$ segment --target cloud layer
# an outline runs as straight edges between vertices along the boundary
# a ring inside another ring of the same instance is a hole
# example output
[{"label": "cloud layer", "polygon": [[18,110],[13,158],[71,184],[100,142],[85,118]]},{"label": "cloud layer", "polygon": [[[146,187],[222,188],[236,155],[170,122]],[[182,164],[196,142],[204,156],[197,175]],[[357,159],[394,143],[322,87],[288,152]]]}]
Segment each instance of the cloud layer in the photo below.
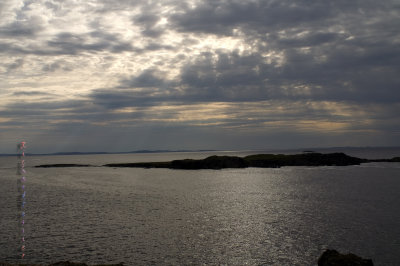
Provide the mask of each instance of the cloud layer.
[{"label": "cloud layer", "polygon": [[90,1],[85,2],[48,0],[34,1],[5,0],[0,3],[0,145],[6,148],[18,138],[25,138],[35,144],[36,151],[46,151],[59,149],[102,150],[209,148],[215,149],[278,148],[313,146],[373,145],[399,145],[400,122],[397,115],[400,111],[400,8],[398,1],[320,1],[313,3],[306,1],[214,1],[183,1],[169,0],[160,2],[148,0]]}]

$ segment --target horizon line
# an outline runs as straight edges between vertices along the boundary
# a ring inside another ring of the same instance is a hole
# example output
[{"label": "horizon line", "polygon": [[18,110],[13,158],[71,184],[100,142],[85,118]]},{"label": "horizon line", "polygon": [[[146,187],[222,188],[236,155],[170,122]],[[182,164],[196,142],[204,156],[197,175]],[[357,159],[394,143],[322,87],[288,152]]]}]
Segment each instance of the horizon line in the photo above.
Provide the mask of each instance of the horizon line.
[{"label": "horizon line", "polygon": [[[145,149],[130,151],[104,152],[106,151],[71,151],[59,152],[37,153],[24,153],[28,156],[35,156],[58,155],[74,155],[107,154],[123,154],[146,153],[163,153],[194,152],[235,152],[258,151],[288,151],[292,150],[299,151],[303,150],[304,151],[327,149],[375,149],[390,148],[394,149],[396,148],[400,148],[400,146],[332,146],[332,147],[294,148],[273,148],[251,149],[228,150],[224,149],[190,149],[168,150],[169,149],[151,150]],[[0,153],[0,156],[17,156],[17,153]]]}]

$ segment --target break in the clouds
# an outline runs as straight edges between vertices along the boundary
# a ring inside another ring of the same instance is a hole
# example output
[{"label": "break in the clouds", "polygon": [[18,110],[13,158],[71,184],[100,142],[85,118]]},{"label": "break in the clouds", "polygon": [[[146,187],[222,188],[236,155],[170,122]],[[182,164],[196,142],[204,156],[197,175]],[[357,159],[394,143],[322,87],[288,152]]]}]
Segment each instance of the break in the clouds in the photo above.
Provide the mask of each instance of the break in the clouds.
[{"label": "break in the clouds", "polygon": [[37,1],[3,0],[0,4],[0,138],[1,151],[8,152],[20,138],[26,138],[36,152],[72,150],[193,149],[247,149],[358,145],[399,145],[400,125],[398,115],[400,107],[400,3],[394,0],[368,1],[229,1],[151,0],[75,1],[41,0]]}]

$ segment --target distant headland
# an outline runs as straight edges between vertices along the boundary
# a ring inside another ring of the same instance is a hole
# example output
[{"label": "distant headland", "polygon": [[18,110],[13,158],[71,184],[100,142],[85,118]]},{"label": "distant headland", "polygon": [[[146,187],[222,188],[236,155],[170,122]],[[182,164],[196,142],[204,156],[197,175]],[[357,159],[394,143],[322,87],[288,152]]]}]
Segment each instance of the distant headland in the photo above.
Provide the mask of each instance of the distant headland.
[{"label": "distant headland", "polygon": [[[287,166],[341,166],[358,165],[362,163],[379,162],[400,162],[400,157],[395,157],[391,159],[365,159],[349,156],[343,153],[332,153],[326,154],[311,152],[289,155],[281,154],[259,154],[242,157],[232,156],[211,156],[204,159],[197,160],[191,159],[176,160],[165,162],[150,162],[128,163],[115,163],[102,165],[105,167],[121,167],[144,168],[158,168],[181,169],[193,170],[202,169],[210,169],[239,168],[257,167],[266,168],[277,168]],[[86,167],[91,165],[75,164],[48,164],[46,165],[37,165],[36,168],[63,167]]]}]

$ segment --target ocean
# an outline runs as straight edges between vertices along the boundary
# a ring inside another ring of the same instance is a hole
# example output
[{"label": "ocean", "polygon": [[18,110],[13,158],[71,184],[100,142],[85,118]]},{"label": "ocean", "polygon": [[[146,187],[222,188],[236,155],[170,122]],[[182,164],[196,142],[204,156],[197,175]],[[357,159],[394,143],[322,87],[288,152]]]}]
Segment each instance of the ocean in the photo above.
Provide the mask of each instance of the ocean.
[{"label": "ocean", "polygon": [[[66,260],[90,264],[123,262],[128,265],[316,265],[318,258],[325,249],[335,249],[343,253],[354,253],[365,258],[371,258],[375,265],[400,265],[400,163],[372,163],[353,166],[258,168],[211,170],[184,170],[99,167],[105,163],[130,162],[164,161],[187,158],[198,159],[215,154],[241,156],[258,153],[297,153],[302,151],[247,151],[90,155],[48,156],[26,156],[25,258],[21,260],[20,190],[18,192],[17,157],[0,157],[0,261],[12,263],[48,263]],[[400,148],[338,148],[315,151],[326,152],[341,152],[363,158],[390,158],[400,155]],[[33,168],[36,164],[73,163],[90,164],[98,167],[62,168]]]}]

